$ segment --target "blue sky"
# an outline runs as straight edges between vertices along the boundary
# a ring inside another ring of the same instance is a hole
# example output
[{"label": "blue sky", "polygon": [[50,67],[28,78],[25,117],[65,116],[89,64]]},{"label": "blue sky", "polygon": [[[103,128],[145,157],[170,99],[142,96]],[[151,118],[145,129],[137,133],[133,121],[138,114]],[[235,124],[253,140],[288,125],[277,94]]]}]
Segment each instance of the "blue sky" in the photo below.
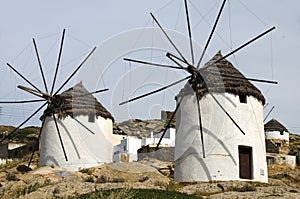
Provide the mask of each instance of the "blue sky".
[{"label": "blue sky", "polygon": [[[48,84],[50,85],[53,71],[55,66],[61,33],[64,27],[67,31],[62,60],[62,69],[59,75],[58,84],[61,83],[90,50],[94,46],[105,46],[105,42],[112,44],[114,38],[133,30],[141,31],[147,27],[153,27],[153,23],[149,14],[152,11],[164,27],[185,34],[186,30],[183,7],[183,1],[171,1],[167,0],[153,1],[138,0],[122,1],[98,1],[94,0],[82,1],[57,1],[40,1],[36,0],[18,1],[13,0],[2,2],[0,15],[1,19],[0,28],[0,76],[1,80],[0,89],[0,100],[29,99],[34,98],[15,88],[19,84],[27,85],[8,69],[5,63],[9,62],[39,86],[43,86],[41,81],[33,51],[32,38],[36,38],[47,76]],[[300,45],[300,2],[296,0],[286,2],[278,0],[253,1],[232,0],[227,2],[207,54],[206,60],[220,50],[225,54],[231,50],[271,27],[276,25],[276,30],[228,59],[246,76],[257,78],[278,80],[279,84],[274,86],[255,84],[262,91],[270,105],[264,110],[266,114],[272,106],[276,106],[269,119],[276,118],[292,132],[300,132],[299,115],[300,110],[299,106],[300,96],[297,89],[300,82],[298,75],[300,70],[298,61]],[[125,120],[127,116],[118,116],[118,108],[114,108],[116,102],[120,102],[131,94],[143,93],[148,89],[153,89],[163,83],[172,83],[173,72],[154,72],[140,67],[138,71],[129,72],[132,68],[122,61],[122,57],[118,54],[105,69],[107,69],[97,81],[97,87],[108,87],[112,89],[106,94],[97,94],[98,99],[112,112],[118,121]],[[221,3],[217,0],[209,1],[200,0],[196,1],[189,1],[194,41],[201,46],[204,45]],[[159,117],[159,109],[174,109],[175,105],[174,98],[175,91],[163,93],[141,103],[137,103],[130,108],[132,112],[129,116],[145,119],[152,117]],[[35,105],[23,106],[3,106],[3,114],[0,118],[0,123],[16,125],[29,115],[36,107]],[[155,78],[148,77],[152,80],[141,89],[136,87],[119,87],[129,78],[133,85],[138,84],[135,72],[146,76],[150,73],[163,80],[155,85]],[[128,52],[123,56],[149,57],[150,52],[154,57],[165,53],[159,50],[151,51],[143,49],[138,52]],[[113,44],[116,49],[121,48],[124,43],[119,40],[118,45]],[[39,125],[38,116],[30,124]],[[77,78],[69,85],[76,83]],[[106,52],[112,52],[111,48]]]}]

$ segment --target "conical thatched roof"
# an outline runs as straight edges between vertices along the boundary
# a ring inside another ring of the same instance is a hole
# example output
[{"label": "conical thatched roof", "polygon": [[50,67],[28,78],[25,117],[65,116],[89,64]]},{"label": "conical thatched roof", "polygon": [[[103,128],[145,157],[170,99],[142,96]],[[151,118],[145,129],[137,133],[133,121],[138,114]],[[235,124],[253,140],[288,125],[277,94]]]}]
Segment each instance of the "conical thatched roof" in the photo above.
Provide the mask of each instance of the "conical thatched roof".
[{"label": "conical thatched roof", "polygon": [[[237,70],[228,60],[224,59],[215,64],[213,63],[223,57],[220,50],[216,55],[201,68],[198,70],[203,77],[208,87],[210,92],[215,93],[222,93],[227,92],[235,95],[239,95],[252,96],[256,98],[264,104],[265,103],[265,99],[260,90],[255,87],[250,81],[246,80],[244,75]],[[190,94],[195,91],[191,90],[191,85],[196,89],[198,94],[200,98],[206,95],[208,91],[204,84],[201,83],[196,85],[197,82],[192,78],[189,81],[180,92],[178,96]],[[239,77],[239,79],[231,77],[227,77],[230,76]]]},{"label": "conical thatched roof", "polygon": [[272,119],[264,125],[264,130],[267,131],[277,131],[284,132],[282,131],[288,132],[288,130],[279,122],[275,119],[274,118]]},{"label": "conical thatched roof", "polygon": [[112,120],[114,123],[114,119],[110,112],[107,111],[102,105],[93,95],[89,93],[83,85],[81,81],[73,87],[67,90],[59,95],[54,96],[55,103],[54,101],[53,106],[54,107],[48,107],[45,111],[43,116],[42,117],[51,115],[51,110],[54,110],[55,114],[59,114],[60,115],[58,116],[63,118],[68,116],[69,115],[75,116],[82,115],[88,115],[95,114],[97,118],[99,116],[100,116],[106,119],[108,118]]}]

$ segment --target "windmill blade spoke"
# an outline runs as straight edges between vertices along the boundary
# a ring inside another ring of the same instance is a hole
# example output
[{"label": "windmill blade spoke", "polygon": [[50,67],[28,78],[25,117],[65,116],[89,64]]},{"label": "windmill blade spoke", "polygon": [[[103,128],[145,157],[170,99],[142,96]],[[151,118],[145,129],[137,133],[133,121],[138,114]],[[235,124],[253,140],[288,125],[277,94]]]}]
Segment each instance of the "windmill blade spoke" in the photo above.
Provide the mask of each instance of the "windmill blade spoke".
[{"label": "windmill blade spoke", "polygon": [[65,33],[65,29],[63,29],[63,32],[61,41],[59,53],[57,63],[55,72],[52,84],[52,86],[50,94],[52,95],[54,88],[57,76],[59,66],[61,58],[62,51],[64,39]]},{"label": "windmill blade spoke", "polygon": [[174,66],[161,64],[149,62],[138,60],[134,59],[124,58],[125,61],[134,62],[136,63],[148,65],[161,67],[166,68],[181,69],[183,69],[177,66]]},{"label": "windmill blade spoke", "polygon": [[36,43],[34,38],[33,37],[33,42],[37,58],[40,70],[42,77],[46,92],[48,93],[48,90],[44,74],[40,58],[37,47]]},{"label": "windmill blade spoke", "polygon": [[278,83],[277,81],[267,80],[257,79],[253,78],[249,78],[245,77],[247,78],[233,76],[229,75],[222,75],[223,77],[227,77],[237,79],[242,79],[246,80],[259,82],[263,83],[278,84]]},{"label": "windmill blade spoke", "polygon": [[32,114],[23,122],[11,132],[7,135],[1,140],[0,139],[0,143],[1,143],[7,138],[15,132],[22,126],[26,123],[40,111],[47,103],[47,102],[42,105]]},{"label": "windmill blade spoke", "polygon": [[264,109],[270,104],[268,103],[266,103],[263,108]]},{"label": "windmill blade spoke", "polygon": [[43,100],[30,100],[16,101],[0,101],[0,104],[19,104],[28,103],[41,102],[46,100],[41,99]]},{"label": "windmill blade spoke", "polygon": [[30,88],[24,86],[18,85],[17,87],[20,89],[32,94],[39,97],[43,98],[44,96],[45,95],[41,92],[39,92]]},{"label": "windmill blade spoke", "polygon": [[151,12],[150,14],[155,22],[159,27],[166,37],[170,43],[181,57],[187,65],[188,64],[189,64],[180,51],[176,46],[174,43],[163,28],[155,17]]},{"label": "windmill blade spoke", "polygon": [[68,115],[83,127],[91,133],[94,134],[96,134],[91,130],[85,125],[77,119],[70,114],[66,114]]},{"label": "windmill blade spoke", "polygon": [[166,55],[169,59],[179,66],[180,69],[184,69],[185,71],[185,67],[183,67],[180,63],[176,61],[173,57],[178,58],[175,56],[172,57],[172,54],[168,52]]},{"label": "windmill blade spoke", "polygon": [[61,86],[55,93],[54,95],[55,95],[67,84],[78,71],[88,59],[93,53],[96,49],[96,48],[95,46],[92,50],[87,56],[75,70],[69,77]]},{"label": "windmill blade spoke", "polygon": [[268,113],[264,119],[263,121],[264,123],[269,116],[275,107],[276,106],[273,106]]},{"label": "windmill blade spoke", "polygon": [[199,68],[202,60],[207,49],[212,37],[214,33],[220,17],[223,10],[224,6],[226,2],[226,0],[223,0],[223,2],[220,9],[215,22],[211,32],[204,48],[199,60],[197,64],[197,68]]},{"label": "windmill blade spoke", "polygon": [[210,91],[208,91],[210,95],[211,95],[214,100],[223,111],[230,119],[234,124],[242,133],[243,134],[245,135],[245,133],[241,128],[230,115],[221,104],[216,98]]},{"label": "windmill blade spoke", "polygon": [[264,83],[277,84],[279,83],[276,81],[268,80],[258,79],[254,78],[242,77],[231,75],[221,74],[216,72],[206,71],[205,73],[220,75],[223,77],[226,77],[236,79],[240,79],[244,80],[253,81]]},{"label": "windmill blade spoke", "polygon": [[30,166],[32,161],[35,151],[37,151],[39,147],[39,142],[43,127],[44,127],[45,119],[44,117],[42,123],[38,136],[37,140],[37,144],[36,142],[32,152],[28,165],[29,168]]},{"label": "windmill blade spoke", "polygon": [[169,52],[167,52],[166,56],[169,57],[170,56],[177,59],[178,60],[185,64],[186,64],[184,60],[173,54]]},{"label": "windmill blade spoke", "polygon": [[38,88],[34,85],[26,78],[20,73],[11,65],[8,63],[7,62],[7,66],[8,66],[16,73],[23,79],[28,83],[34,88],[38,91],[42,93]]},{"label": "windmill blade spoke", "polygon": [[57,130],[60,142],[64,155],[66,161],[68,161],[68,160],[64,146],[61,135],[57,122],[56,118],[54,113],[52,113],[52,117],[53,116],[56,128],[56,130]]},{"label": "windmill blade spoke", "polygon": [[166,126],[165,124],[164,130],[162,136],[161,136],[159,141],[155,149],[155,151],[157,151],[162,140],[167,130],[170,126],[173,119],[176,114],[177,111],[180,106],[181,102],[182,102],[183,98],[180,98],[180,100],[177,104],[175,110],[172,114],[167,124]]},{"label": "windmill blade spoke", "polygon": [[189,14],[188,9],[187,0],[184,1],[185,5],[186,17],[188,29],[189,41],[190,45],[190,49],[192,61],[193,66],[194,64],[194,54],[193,50],[192,37],[191,29],[190,24]]},{"label": "windmill blade spoke", "polygon": [[185,80],[189,79],[192,76],[187,76],[189,77],[186,77],[178,81],[174,82],[173,83],[161,88],[145,94],[139,96],[128,100],[120,103],[119,105],[123,105],[130,102],[137,100],[142,98],[156,93],[166,89],[179,83],[184,81]]},{"label": "windmill blade spoke", "polygon": [[195,92],[197,99],[197,105],[198,113],[199,127],[201,139],[202,150],[203,154],[203,158],[205,158],[206,157],[205,152],[204,140],[203,135],[203,130],[201,116],[200,104],[200,100],[199,95]]},{"label": "windmill blade spoke", "polygon": [[273,27],[255,37],[244,44],[237,48],[231,52],[227,54],[221,58],[215,61],[213,64],[217,63],[224,59],[225,59],[231,55],[235,53],[248,45],[252,43],[263,36],[267,34],[275,29],[275,27]]}]

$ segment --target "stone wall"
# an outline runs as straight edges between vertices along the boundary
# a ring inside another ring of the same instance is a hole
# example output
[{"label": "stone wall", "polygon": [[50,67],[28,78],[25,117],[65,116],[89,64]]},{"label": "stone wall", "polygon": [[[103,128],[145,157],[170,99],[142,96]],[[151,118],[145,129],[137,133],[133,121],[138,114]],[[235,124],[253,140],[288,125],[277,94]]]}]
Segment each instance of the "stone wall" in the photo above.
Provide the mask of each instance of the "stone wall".
[{"label": "stone wall", "polygon": [[296,156],[287,155],[283,154],[269,153],[267,153],[267,158],[268,164],[275,164],[284,165],[288,166],[293,169],[296,167]]},{"label": "stone wall", "polygon": [[174,147],[159,147],[159,148],[156,152],[155,150],[156,146],[151,146],[147,145],[142,147],[138,150],[138,161],[140,161],[144,159],[151,158],[157,159],[163,161],[167,161],[169,162],[174,161]]}]

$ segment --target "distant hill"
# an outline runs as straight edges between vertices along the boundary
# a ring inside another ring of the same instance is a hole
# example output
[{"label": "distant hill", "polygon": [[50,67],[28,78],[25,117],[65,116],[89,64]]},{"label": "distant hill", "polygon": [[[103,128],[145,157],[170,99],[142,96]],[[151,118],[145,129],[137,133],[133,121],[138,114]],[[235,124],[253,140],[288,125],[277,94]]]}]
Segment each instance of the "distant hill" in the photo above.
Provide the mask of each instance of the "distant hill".
[{"label": "distant hill", "polygon": [[297,156],[297,164],[299,167],[300,163],[300,135],[296,134],[290,134],[289,138],[290,142],[290,147],[289,145],[290,150],[289,155],[293,155]]},{"label": "distant hill", "polygon": [[[13,142],[30,142],[37,139],[40,129],[39,127],[29,126],[30,127],[21,128],[19,129],[7,138],[4,142],[5,143],[9,140],[11,140]],[[9,133],[13,131],[16,127],[10,126],[6,126],[2,125],[1,127],[0,125],[0,132],[2,136],[1,138],[8,135]]]}]

